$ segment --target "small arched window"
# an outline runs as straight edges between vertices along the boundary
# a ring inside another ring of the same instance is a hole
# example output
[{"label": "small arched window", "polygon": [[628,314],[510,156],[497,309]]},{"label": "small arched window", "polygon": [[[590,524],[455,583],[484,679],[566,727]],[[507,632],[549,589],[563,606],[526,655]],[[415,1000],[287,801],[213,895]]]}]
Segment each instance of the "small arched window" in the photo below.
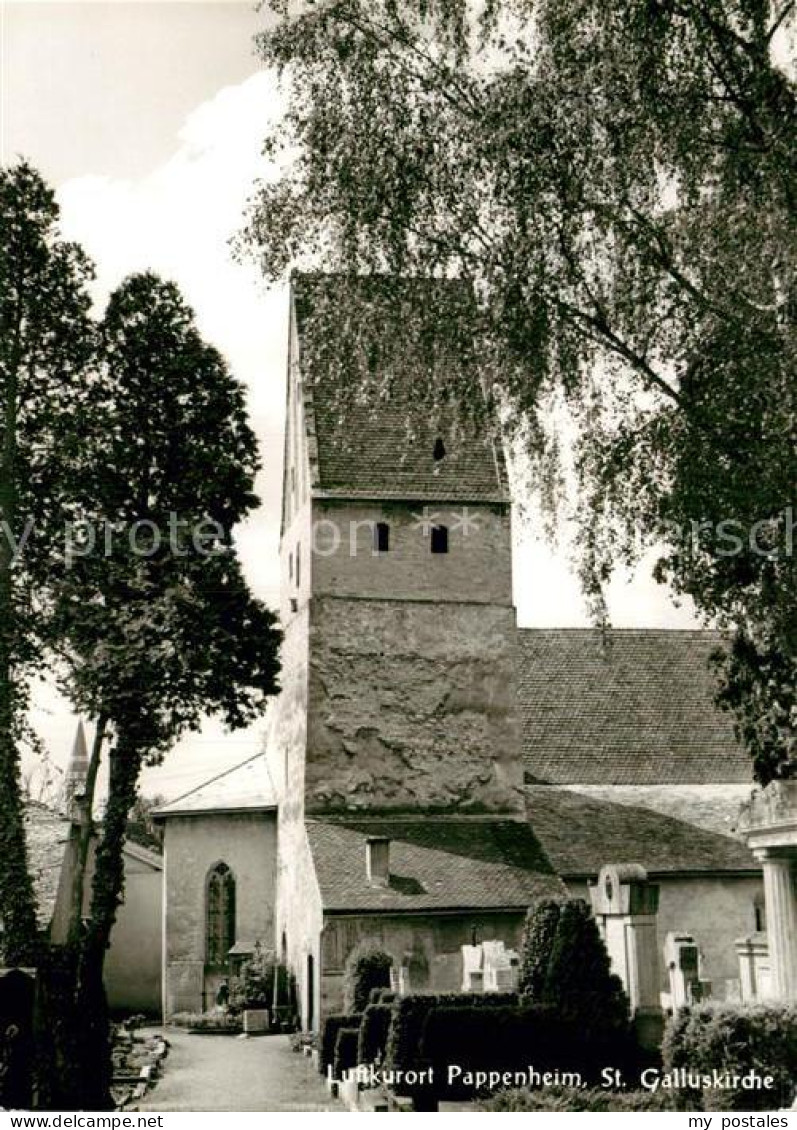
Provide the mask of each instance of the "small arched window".
[{"label": "small arched window", "polygon": [[209,966],[222,967],[226,965],[229,951],[235,943],[236,927],[236,886],[233,874],[225,863],[219,862],[208,875],[206,898],[206,961]]},{"label": "small arched window", "polygon": [[440,462],[445,458],[446,450],[443,438],[439,437],[435,441],[433,452],[433,458],[435,462]]}]

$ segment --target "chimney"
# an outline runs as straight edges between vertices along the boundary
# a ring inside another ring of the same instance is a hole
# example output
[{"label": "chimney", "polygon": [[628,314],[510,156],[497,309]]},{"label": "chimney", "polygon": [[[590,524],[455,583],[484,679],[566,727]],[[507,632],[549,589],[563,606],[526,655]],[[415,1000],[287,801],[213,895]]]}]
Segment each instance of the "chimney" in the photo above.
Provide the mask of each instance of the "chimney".
[{"label": "chimney", "polygon": [[368,836],[366,840],[366,870],[369,883],[376,886],[388,886],[390,875],[390,839],[382,836]]},{"label": "chimney", "polygon": [[88,768],[88,756],[84,728],[81,720],[77,728],[71,755],[65,774],[63,804],[64,811],[67,816],[75,818],[79,816],[76,800],[84,795]]}]

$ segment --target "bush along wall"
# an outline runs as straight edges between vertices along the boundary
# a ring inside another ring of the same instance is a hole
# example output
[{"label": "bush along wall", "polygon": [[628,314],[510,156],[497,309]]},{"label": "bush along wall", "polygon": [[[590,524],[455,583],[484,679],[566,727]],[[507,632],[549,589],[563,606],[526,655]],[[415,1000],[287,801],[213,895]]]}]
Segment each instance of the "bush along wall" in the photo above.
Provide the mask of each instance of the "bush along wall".
[{"label": "bush along wall", "polygon": [[521,996],[529,1002],[538,1002],[542,1000],[546,977],[561,912],[561,900],[542,900],[527,911],[521,946],[521,956],[518,989]]},{"label": "bush along wall", "polygon": [[564,901],[545,900],[529,911],[523,937],[521,962],[520,989],[524,1003],[553,1005],[565,1016],[580,1020],[598,1037],[621,1031],[630,1024],[630,1008],[621,979],[611,972],[610,958],[590,909],[584,900],[572,899]]},{"label": "bush along wall", "polygon": [[630,1007],[621,979],[611,972],[611,962],[596,922],[586,902],[580,899],[543,901],[529,911],[523,935],[520,981],[522,1004],[547,1006],[580,1031],[584,1048],[592,1046],[603,1059],[603,1066],[615,1068],[630,1079],[651,1061],[637,1045],[631,1024]]},{"label": "bush along wall", "polygon": [[361,1018],[360,1014],[332,1014],[325,1020],[321,1034],[319,1049],[319,1060],[318,1064],[319,1072],[323,1075],[327,1075],[330,1068],[334,1068],[334,1060],[338,1033],[341,1029],[348,1028],[358,1031]]},{"label": "bush along wall", "polygon": [[368,1004],[371,992],[375,989],[382,990],[390,988],[390,971],[393,963],[391,955],[367,943],[356,946],[347,959],[344,974],[344,1009],[350,1013],[363,1013]]},{"label": "bush along wall", "polygon": [[[663,1043],[664,1069],[663,1081],[671,1088],[678,1109],[769,1111],[790,1107],[797,1092],[797,1005],[774,1003],[752,1005],[720,1004],[681,1008],[668,1024]],[[770,1087],[760,1085],[768,1076],[772,1082]]]},{"label": "bush along wall", "polygon": [[585,1089],[562,1086],[554,1086],[539,1090],[507,1089],[479,1102],[476,1110],[499,1112],[664,1112],[674,1110],[673,1099],[669,1092],[638,1090],[617,1093],[603,1089]]}]

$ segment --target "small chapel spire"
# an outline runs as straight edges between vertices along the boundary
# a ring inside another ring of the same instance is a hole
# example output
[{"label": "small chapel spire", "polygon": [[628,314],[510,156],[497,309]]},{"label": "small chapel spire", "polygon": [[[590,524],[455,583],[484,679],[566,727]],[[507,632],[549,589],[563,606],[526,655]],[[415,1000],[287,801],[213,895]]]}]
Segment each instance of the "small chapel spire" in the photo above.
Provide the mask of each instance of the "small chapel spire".
[{"label": "small chapel spire", "polygon": [[81,719],[78,723],[72,750],[65,774],[64,785],[64,810],[67,816],[74,816],[78,814],[77,799],[84,795],[88,768],[88,755],[84,727]]}]

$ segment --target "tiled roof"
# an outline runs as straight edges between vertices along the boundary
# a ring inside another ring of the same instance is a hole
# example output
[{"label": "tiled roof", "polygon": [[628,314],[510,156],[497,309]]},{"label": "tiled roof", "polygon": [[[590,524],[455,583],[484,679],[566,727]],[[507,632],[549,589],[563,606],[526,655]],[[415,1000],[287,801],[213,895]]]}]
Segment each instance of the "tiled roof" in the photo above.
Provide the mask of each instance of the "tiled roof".
[{"label": "tiled roof", "polygon": [[37,907],[37,917],[42,928],[49,925],[54,909],[64,857],[65,847],[71,823],[62,815],[35,801],[27,801],[24,819],[28,861],[33,881]]},{"label": "tiled roof", "polygon": [[760,869],[745,844],[729,834],[720,834],[695,824],[653,811],[648,808],[593,799],[573,789],[548,786],[535,786],[528,789],[528,810],[534,833],[556,871],[565,878],[596,876],[604,863],[634,862],[641,864],[652,875],[742,872],[757,873]]},{"label": "tiled roof", "polygon": [[265,754],[259,753],[244,762],[222,773],[185,794],[162,806],[152,814],[159,818],[177,815],[188,815],[206,812],[275,809],[277,801],[268,772]]},{"label": "tiled roof", "polygon": [[715,706],[716,682],[708,658],[722,643],[719,634],[703,631],[640,630],[611,630],[605,636],[598,630],[525,630],[520,631],[519,691],[527,781],[541,783],[614,785],[732,783],[751,783],[750,760],[736,741],[730,716]]},{"label": "tiled roof", "polygon": [[126,841],[123,849],[125,854],[157,871],[163,871],[163,856],[157,852],[143,846],[128,838]]},{"label": "tiled roof", "polygon": [[[325,911],[391,912],[420,910],[526,908],[534,898],[559,894],[563,889],[529,827],[521,822],[443,819],[308,821],[307,831]],[[366,839],[369,834],[390,837],[390,884],[386,888],[369,884],[366,874]]]},{"label": "tiled roof", "polygon": [[[64,815],[38,802],[30,800],[25,803],[24,815],[27,855],[34,888],[38,920],[41,927],[45,928],[50,924],[54,911],[72,822]],[[124,847],[124,853],[157,870],[163,870],[162,857],[128,840]]]},{"label": "tiled roof", "polygon": [[[442,411],[436,421],[420,396],[445,374],[445,383],[467,382],[471,390],[477,377],[472,347],[473,292],[466,284],[450,280],[296,274],[292,284],[302,377],[309,394],[305,402],[309,428],[315,440],[314,492],[346,498],[395,498],[461,501],[508,500],[503,457],[486,433],[474,434],[473,428],[456,431],[453,413]],[[458,336],[458,353],[432,344],[434,319],[443,320]],[[354,394],[353,368],[359,363],[361,373],[367,372],[368,389],[358,380],[358,394]],[[442,438],[446,455],[434,459],[435,442]]]},{"label": "tiled roof", "polygon": [[690,785],[674,785],[670,784],[633,786],[621,785],[581,785],[563,786],[589,799],[651,810],[705,830],[733,836],[738,826],[742,804],[750,798],[752,786],[747,784]]}]

